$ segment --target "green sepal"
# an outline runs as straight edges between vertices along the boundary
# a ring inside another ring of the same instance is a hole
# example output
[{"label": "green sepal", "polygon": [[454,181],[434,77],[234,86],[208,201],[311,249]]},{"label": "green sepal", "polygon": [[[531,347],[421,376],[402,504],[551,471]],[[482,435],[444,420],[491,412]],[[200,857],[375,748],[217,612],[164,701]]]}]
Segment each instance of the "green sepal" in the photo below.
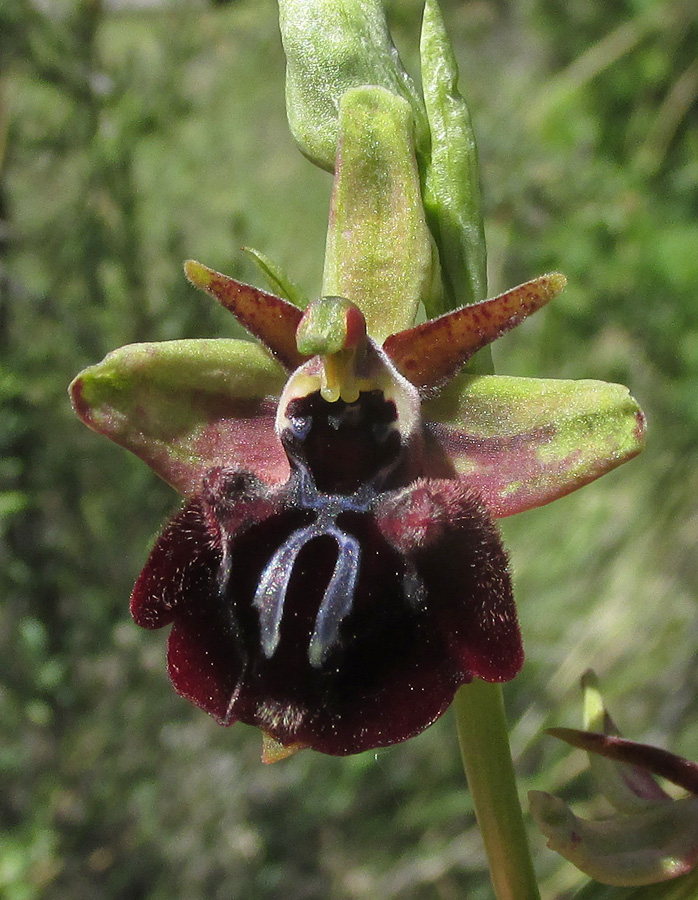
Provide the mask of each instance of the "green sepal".
[{"label": "green sepal", "polygon": [[423,416],[445,455],[441,465],[447,465],[449,456],[456,473],[479,493],[495,516],[503,517],[542,505],[567,494],[602,475],[639,453],[644,445],[645,419],[639,407],[624,386],[589,380],[571,381],[495,376],[459,375],[449,384],[437,398],[423,402]]},{"label": "green sepal", "polygon": [[334,168],[338,142],[338,112],[340,101],[346,91],[362,85],[379,86],[406,100],[411,107],[419,146],[428,148],[428,128],[423,103],[413,82],[404,69],[390,37],[381,0],[279,0],[280,29],[287,62],[286,83],[286,106],[290,129],[301,151],[317,165],[330,171]]},{"label": "green sepal", "polygon": [[689,872],[698,861],[698,797],[692,796],[657,806],[631,816],[621,816],[596,822],[589,822],[576,817],[564,802],[544,792],[530,791],[529,796],[531,814],[548,840],[548,847],[557,852],[586,874],[604,884],[622,886],[646,885],[668,880]]},{"label": "green sepal", "polygon": [[243,247],[243,251],[249,254],[255,261],[265,276],[272,290],[280,296],[303,310],[311,300],[294,281],[281,268],[262,252],[250,247]]},{"label": "green sepal", "polygon": [[254,473],[267,481],[282,481],[288,476],[288,462],[274,430],[275,402],[285,383],[284,370],[255,343],[230,339],[211,339],[132,344],[112,352],[100,363],[82,371],[69,387],[74,409],[85,424],[142,458],[157,474],[186,497],[195,494],[205,473],[214,466],[228,466]]},{"label": "green sepal", "polygon": [[413,324],[420,302],[434,290],[435,262],[432,239],[423,214],[420,184],[413,144],[413,122],[409,103],[379,86],[351,89],[342,98],[340,105],[340,139],[327,240],[322,295],[344,297],[354,302],[366,316],[369,334],[378,341]]},{"label": "green sepal", "polygon": [[424,205],[428,221],[437,244],[442,269],[443,299],[440,308],[427,308],[427,317],[433,317],[445,311],[483,300],[487,294],[486,249],[481,204],[477,149],[468,106],[458,90],[458,68],[437,1],[426,0],[421,39],[421,68],[424,97],[430,131],[431,147],[425,174]]}]

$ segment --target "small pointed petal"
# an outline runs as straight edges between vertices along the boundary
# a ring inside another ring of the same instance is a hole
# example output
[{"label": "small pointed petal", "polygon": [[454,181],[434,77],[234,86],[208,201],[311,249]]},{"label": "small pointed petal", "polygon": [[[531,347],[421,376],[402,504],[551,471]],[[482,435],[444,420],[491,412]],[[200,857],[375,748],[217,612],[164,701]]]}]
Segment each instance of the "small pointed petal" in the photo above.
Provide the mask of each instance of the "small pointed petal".
[{"label": "small pointed petal", "polygon": [[435,251],[423,211],[419,174],[413,148],[414,123],[408,102],[382,88],[365,86],[347,91],[340,101],[340,140],[327,239],[323,287],[323,295],[345,297],[357,305],[365,315],[369,334],[381,343],[388,335],[413,325],[420,302],[435,289]]},{"label": "small pointed petal", "polygon": [[279,482],[288,478],[289,465],[274,429],[275,401],[286,380],[282,369],[268,357],[262,348],[251,342],[231,340],[188,340],[126,346],[109,354],[102,362],[85,370],[71,383],[70,392],[75,411],[85,424],[142,458],[156,473],[186,497],[196,493],[206,472],[217,465],[253,472],[267,482]]},{"label": "small pointed petal", "polygon": [[193,260],[185,262],[185,273],[191,283],[217,299],[252,334],[260,340],[287,370],[293,370],[307,360],[298,351],[294,337],[303,312],[286,300],[223,275]]},{"label": "small pointed petal", "polygon": [[457,310],[404,331],[389,336],[382,347],[401,374],[421,390],[429,390],[440,386],[453,377],[476,352],[516,326],[559,294],[566,284],[565,276],[554,272],[529,281],[493,298]]},{"label": "small pointed petal", "polygon": [[548,847],[562,855],[580,870],[601,883],[620,886],[632,886],[659,883],[689,872],[698,861],[698,797],[689,797],[630,816],[620,816],[600,822],[588,822],[578,818],[561,800],[543,792],[531,791],[529,795],[531,814],[548,839]]},{"label": "small pointed petal", "polygon": [[[607,759],[621,762],[647,770],[698,796],[698,764],[663,749],[614,736],[568,728],[550,728],[545,732],[591,754],[599,754]],[[670,797],[663,792],[659,799],[670,802]]]},{"label": "small pointed petal", "polygon": [[[671,800],[670,798],[647,769],[633,765],[608,758],[596,752],[589,752],[588,756],[592,778],[598,791],[618,810],[628,814],[641,811],[658,802]],[[582,684],[584,700],[584,731],[620,737],[620,733],[607,710],[595,674],[590,670],[583,675]],[[565,739],[561,734],[556,736]]]},{"label": "small pointed petal", "polygon": [[640,409],[625,387],[594,381],[570,381],[494,376],[461,376],[454,379],[437,398],[423,403],[423,413],[428,431],[436,440],[430,448],[428,474],[444,475],[454,471],[471,489],[479,494],[494,517],[503,517],[542,505],[563,496],[606,473],[639,453],[644,445],[645,419]]}]

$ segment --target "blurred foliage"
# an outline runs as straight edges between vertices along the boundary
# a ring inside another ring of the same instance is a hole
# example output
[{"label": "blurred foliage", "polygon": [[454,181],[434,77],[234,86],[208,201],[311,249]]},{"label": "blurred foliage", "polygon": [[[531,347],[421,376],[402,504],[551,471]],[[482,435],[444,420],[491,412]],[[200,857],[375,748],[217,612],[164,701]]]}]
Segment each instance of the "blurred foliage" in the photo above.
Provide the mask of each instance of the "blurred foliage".
[{"label": "blurred foliage", "polygon": [[[158,900],[309,898],[328,900],[489,898],[490,891],[449,716],[406,745],[341,761],[305,753],[270,768],[260,767],[258,735],[242,725],[226,731],[173,694],[164,673],[165,635],[141,632],[127,620],[126,599],[160,522],[178,501],[144,466],[83,428],[71,414],[64,389],[77,370],[125,342],[237,333],[229,318],[186,285],[180,262],[192,256],[242,279],[262,282],[240,246],[253,244],[283,266],[311,296],[319,289],[330,182],[297,154],[284,121],[282,52],[272,0],[241,0],[226,6],[189,1],[104,7],[96,0],[6,0],[0,7],[0,587],[0,898],[12,900],[124,897]],[[577,494],[506,523],[528,656],[524,674],[506,689],[522,786],[558,792],[581,809],[588,792],[583,759],[539,735],[544,724],[578,724],[578,678],[592,664],[621,726],[634,735],[698,759],[697,680],[698,405],[694,396],[698,369],[698,9],[692,0],[625,0],[609,5],[580,0],[452,0],[444,5],[480,139],[492,293],[554,267],[567,273],[571,286],[554,305],[501,341],[495,352],[500,372],[614,380],[629,384],[650,415],[650,444],[644,456]],[[568,897],[581,879],[531,835],[546,897]],[[388,6],[407,65],[412,64],[421,3],[395,0]]]}]

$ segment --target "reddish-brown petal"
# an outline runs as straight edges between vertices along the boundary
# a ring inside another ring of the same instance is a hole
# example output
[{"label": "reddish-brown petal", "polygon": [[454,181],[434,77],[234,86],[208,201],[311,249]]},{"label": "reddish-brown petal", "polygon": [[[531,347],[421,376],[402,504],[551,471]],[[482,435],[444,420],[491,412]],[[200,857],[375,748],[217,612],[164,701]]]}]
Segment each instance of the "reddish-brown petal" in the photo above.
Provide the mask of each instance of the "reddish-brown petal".
[{"label": "reddish-brown petal", "polygon": [[305,518],[290,510],[243,534],[231,552],[231,569],[241,571],[240,579],[228,591],[226,609],[236,600],[235,620],[249,656],[229,714],[236,719],[257,726],[284,745],[303,744],[332,755],[346,755],[402,741],[422,731],[447,709],[458,686],[472,677],[449,654],[447,637],[435,626],[428,596],[417,599],[401,555],[384,539],[371,513],[341,512],[337,523],[360,547],[358,579],[348,613],[339,621],[338,635],[321,665],[311,665],[309,652],[313,630],[338,555],[335,541],[325,534],[308,542],[298,555],[286,593],[278,645],[268,658],[259,647],[259,624],[251,599],[260,578],[260,567]]},{"label": "reddish-brown petal", "polygon": [[286,300],[221,274],[193,260],[185,262],[185,272],[191,283],[213,296],[238,319],[243,326],[263,343],[287,370],[292,371],[306,361],[307,357],[300,354],[296,344],[296,330],[303,315],[302,310]]},{"label": "reddish-brown petal", "polygon": [[[273,516],[284,492],[268,490],[260,480],[248,473],[216,467],[207,474],[200,493],[169,521],[156,543],[132,593],[131,610],[134,620],[144,628],[157,628],[175,621],[168,645],[168,663],[170,678],[178,693],[200,706],[225,725],[235,721],[231,707],[246,653],[238,635],[232,610],[223,608],[222,592],[227,582],[227,550],[229,543],[254,524]],[[233,580],[241,577],[235,570]]]},{"label": "reddish-brown petal", "polygon": [[557,272],[531,280],[491,299],[467,306],[388,337],[382,347],[401,374],[421,390],[437,388],[453,377],[474,353],[516,326],[559,294],[566,284],[566,278]]},{"label": "reddish-brown petal", "polygon": [[479,502],[458,481],[422,481],[402,491],[379,496],[376,515],[371,501],[335,495],[327,507],[294,476],[285,488],[271,490],[251,476],[219,468],[208,475],[202,493],[166,527],[134,591],[134,614],[140,623],[153,628],[175,618],[168,654],[170,676],[177,691],[227,725],[239,720],[258,727],[284,746],[304,745],[334,755],[344,755],[398,742],[418,734],[447,709],[457,688],[475,675],[496,681],[513,677],[521,664],[521,651],[505,556],[494,527]]},{"label": "reddish-brown petal", "polygon": [[230,634],[215,625],[211,613],[211,597],[205,606],[191,609],[176,620],[168,641],[168,672],[174,688],[180,695],[194,703],[210,714],[221,724],[228,725],[235,721],[235,717],[230,714],[243,664],[240,650]]}]

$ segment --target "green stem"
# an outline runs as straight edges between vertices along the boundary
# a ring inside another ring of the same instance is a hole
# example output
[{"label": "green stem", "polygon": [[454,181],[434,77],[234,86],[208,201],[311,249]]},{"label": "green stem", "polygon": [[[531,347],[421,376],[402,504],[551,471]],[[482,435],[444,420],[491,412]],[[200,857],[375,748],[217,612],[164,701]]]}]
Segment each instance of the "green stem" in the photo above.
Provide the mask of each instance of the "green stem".
[{"label": "green stem", "polygon": [[540,900],[539,892],[524,826],[522,811],[517,791],[508,737],[501,687],[475,679],[472,684],[461,687],[456,694],[454,704],[463,763],[488,858],[491,878],[497,900]]}]

